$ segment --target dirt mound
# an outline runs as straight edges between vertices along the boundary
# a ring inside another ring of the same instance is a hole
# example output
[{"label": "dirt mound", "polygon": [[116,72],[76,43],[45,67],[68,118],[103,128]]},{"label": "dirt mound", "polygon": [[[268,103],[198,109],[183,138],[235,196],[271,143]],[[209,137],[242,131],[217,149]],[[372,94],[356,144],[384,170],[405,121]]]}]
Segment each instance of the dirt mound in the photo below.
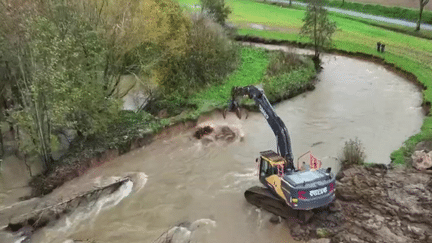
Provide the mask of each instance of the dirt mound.
[{"label": "dirt mound", "polygon": [[[292,234],[305,238],[317,238],[321,237],[330,238],[332,242],[432,242],[432,177],[429,173],[400,169],[388,170],[384,168],[367,168],[359,166],[355,166],[341,172],[337,184],[336,190],[337,198],[334,205],[327,210],[318,213],[309,225],[299,226],[292,230]],[[323,225],[327,222],[331,223],[333,224]]]}]

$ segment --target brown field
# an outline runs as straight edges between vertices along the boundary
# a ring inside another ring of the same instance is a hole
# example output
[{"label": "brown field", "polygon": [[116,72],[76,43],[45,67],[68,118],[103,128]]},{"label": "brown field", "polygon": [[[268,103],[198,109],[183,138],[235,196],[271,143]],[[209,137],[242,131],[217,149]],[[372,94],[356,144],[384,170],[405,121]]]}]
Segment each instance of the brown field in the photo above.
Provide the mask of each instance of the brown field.
[{"label": "brown field", "polygon": [[[355,2],[371,4],[377,4],[390,6],[394,6],[412,8],[419,8],[419,0],[355,0],[353,1],[346,1],[349,2]],[[430,2],[425,6],[425,10],[427,10],[432,11],[432,2]]]}]

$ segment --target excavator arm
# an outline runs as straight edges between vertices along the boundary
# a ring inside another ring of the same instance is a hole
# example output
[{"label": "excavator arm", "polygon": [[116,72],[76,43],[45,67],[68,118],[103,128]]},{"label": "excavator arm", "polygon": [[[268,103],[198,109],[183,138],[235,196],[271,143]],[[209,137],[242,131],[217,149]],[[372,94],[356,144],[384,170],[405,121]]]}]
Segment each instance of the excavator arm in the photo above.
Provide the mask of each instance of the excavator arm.
[{"label": "excavator arm", "polygon": [[231,101],[229,107],[230,111],[238,110],[239,105],[235,98],[245,96],[247,95],[250,99],[254,99],[255,103],[258,105],[259,109],[267,121],[269,125],[273,131],[276,137],[277,141],[277,151],[280,155],[284,157],[288,163],[288,169],[296,170],[295,169],[293,161],[293,156],[291,147],[291,143],[288,131],[285,125],[278,115],[277,115],[272,106],[263,92],[263,91],[254,86],[250,85],[251,86],[239,87],[233,87],[231,94]]}]

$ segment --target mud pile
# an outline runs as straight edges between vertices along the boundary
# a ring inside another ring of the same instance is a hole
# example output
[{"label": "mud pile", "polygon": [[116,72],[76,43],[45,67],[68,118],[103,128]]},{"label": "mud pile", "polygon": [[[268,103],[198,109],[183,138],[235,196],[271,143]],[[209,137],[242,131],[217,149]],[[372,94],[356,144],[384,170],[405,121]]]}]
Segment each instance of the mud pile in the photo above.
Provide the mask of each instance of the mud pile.
[{"label": "mud pile", "polygon": [[328,209],[318,213],[309,225],[295,225],[291,232],[296,238],[327,238],[318,240],[314,239],[309,242],[397,242],[403,243],[410,242],[432,242],[432,174],[428,172],[419,172],[413,169],[396,169],[388,170],[384,168],[371,168],[356,166],[342,171],[338,176],[336,191],[337,198],[334,204]]}]

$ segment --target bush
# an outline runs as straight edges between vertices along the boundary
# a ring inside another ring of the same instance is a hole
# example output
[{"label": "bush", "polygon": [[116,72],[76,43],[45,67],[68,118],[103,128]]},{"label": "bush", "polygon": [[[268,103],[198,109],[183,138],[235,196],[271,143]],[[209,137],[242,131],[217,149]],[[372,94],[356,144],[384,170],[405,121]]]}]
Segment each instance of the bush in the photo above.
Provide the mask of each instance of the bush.
[{"label": "bush", "polygon": [[364,149],[361,142],[357,137],[354,141],[350,139],[347,143],[346,141],[343,150],[340,160],[342,163],[342,165],[355,165],[355,164],[359,165],[364,163],[366,156],[364,152]]},{"label": "bush", "polygon": [[267,75],[270,76],[276,76],[287,73],[299,67],[303,64],[303,62],[299,55],[296,54],[292,52],[277,51],[277,52],[272,53],[270,56],[270,61],[267,70]]},{"label": "bush", "polygon": [[232,42],[227,36],[223,28],[211,20],[205,17],[201,14],[194,14],[192,17],[192,25],[187,42],[187,49],[184,55],[179,55],[168,59],[162,62],[158,70],[158,82],[162,87],[165,94],[182,97],[186,97],[198,91],[215,84],[220,83],[237,67],[239,54],[239,50],[238,45]]},{"label": "bush", "polygon": [[[316,74],[316,71],[313,63],[310,58],[303,61],[303,57],[292,53],[276,53],[271,58],[270,63],[267,69],[267,73],[264,79],[264,90],[270,102],[277,102],[294,96],[306,91],[314,88],[313,79]],[[279,60],[285,60],[285,63]]]}]

